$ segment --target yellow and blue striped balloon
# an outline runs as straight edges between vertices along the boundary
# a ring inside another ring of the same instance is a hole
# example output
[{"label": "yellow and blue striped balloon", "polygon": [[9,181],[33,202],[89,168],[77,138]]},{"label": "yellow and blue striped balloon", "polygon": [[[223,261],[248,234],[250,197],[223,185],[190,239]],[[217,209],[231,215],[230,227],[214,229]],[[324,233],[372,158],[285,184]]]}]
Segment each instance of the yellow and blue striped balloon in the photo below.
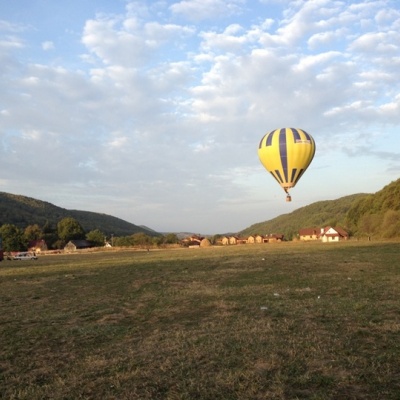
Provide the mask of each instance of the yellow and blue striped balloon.
[{"label": "yellow and blue striped balloon", "polygon": [[289,128],[280,128],[267,133],[261,140],[259,145],[258,154],[260,160],[264,167],[270,172],[287,194],[287,201],[291,201],[291,197],[287,191],[295,186],[312,161],[316,150],[315,142],[311,135],[301,129]]}]

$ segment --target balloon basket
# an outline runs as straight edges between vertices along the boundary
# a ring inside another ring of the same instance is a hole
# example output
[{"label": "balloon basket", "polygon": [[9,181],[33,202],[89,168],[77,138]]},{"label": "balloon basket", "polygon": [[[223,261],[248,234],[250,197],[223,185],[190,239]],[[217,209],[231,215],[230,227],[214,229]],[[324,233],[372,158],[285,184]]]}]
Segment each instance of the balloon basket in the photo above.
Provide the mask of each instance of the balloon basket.
[{"label": "balloon basket", "polygon": [[286,202],[291,202],[292,200],[290,195],[287,195],[286,198]]}]

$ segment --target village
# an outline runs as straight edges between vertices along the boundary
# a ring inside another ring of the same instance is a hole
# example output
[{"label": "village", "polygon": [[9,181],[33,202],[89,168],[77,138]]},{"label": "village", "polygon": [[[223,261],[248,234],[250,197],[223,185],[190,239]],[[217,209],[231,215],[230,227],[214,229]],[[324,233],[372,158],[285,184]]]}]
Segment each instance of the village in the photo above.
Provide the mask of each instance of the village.
[{"label": "village", "polygon": [[[320,241],[326,243],[337,242],[349,239],[349,235],[342,227],[335,227],[327,226],[322,228],[305,228],[299,230],[298,237],[294,240],[307,241]],[[215,245],[236,245],[251,244],[274,243],[278,243],[284,241],[285,239],[283,234],[268,234],[264,235],[257,234],[251,235],[245,237],[234,235],[223,236],[216,241]],[[203,247],[210,246],[211,242],[208,238],[197,235],[192,235],[182,240],[182,243],[190,247],[196,247],[200,246]]]},{"label": "village", "polygon": [[[236,235],[226,235],[219,238],[213,244],[209,238],[198,235],[191,235],[181,240],[180,245],[191,248],[202,247],[206,247],[214,245],[226,246],[233,245],[262,244],[271,243],[279,243],[285,241],[284,234],[268,234],[264,235],[257,234],[244,237]],[[335,227],[327,226],[323,228],[310,228],[300,229],[298,235],[294,240],[307,241],[320,241],[326,243],[330,243],[348,240],[349,235],[345,230],[340,227]],[[43,239],[30,242],[27,250],[33,254],[66,253],[75,252],[79,250],[87,250],[94,247],[89,240],[70,240],[63,249],[55,250],[49,250],[45,241]],[[105,242],[104,247],[109,248],[113,247],[109,242]]]}]

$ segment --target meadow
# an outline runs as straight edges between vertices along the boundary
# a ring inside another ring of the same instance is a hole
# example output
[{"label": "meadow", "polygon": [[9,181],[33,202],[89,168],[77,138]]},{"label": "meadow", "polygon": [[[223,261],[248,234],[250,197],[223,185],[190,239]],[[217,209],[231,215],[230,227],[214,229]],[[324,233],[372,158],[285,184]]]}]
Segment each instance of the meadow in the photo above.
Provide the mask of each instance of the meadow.
[{"label": "meadow", "polygon": [[374,399],[400,399],[400,317],[399,298],[400,276],[400,243],[347,242],[335,244],[309,243],[289,243],[150,251],[129,251],[43,256],[36,261],[4,261],[0,263],[0,399],[167,399],[171,400],[264,399]]}]

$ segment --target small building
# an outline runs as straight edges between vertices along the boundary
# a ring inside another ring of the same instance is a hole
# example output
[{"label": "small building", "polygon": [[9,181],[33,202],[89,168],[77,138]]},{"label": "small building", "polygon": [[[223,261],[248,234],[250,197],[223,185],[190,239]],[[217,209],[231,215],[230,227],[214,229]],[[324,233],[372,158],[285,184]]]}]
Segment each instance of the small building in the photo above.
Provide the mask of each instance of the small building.
[{"label": "small building", "polygon": [[255,242],[258,243],[264,243],[264,237],[258,234],[256,235],[255,236]]},{"label": "small building", "polygon": [[258,234],[254,235],[251,235],[247,238],[246,243],[251,244],[255,244],[264,243],[264,237]]},{"label": "small building", "polygon": [[70,240],[66,245],[64,248],[65,251],[74,251],[82,249],[87,249],[93,247],[92,243],[90,241],[84,240]]},{"label": "small building", "polygon": [[229,239],[229,243],[230,245],[234,245],[238,244],[239,237],[237,236],[230,236]]},{"label": "small building", "polygon": [[189,246],[197,245],[199,246],[204,237],[203,237],[199,235],[191,235],[191,236],[184,238],[182,241],[183,244]]},{"label": "small building", "polygon": [[247,243],[252,244],[256,243],[256,241],[255,236],[251,235],[247,238]]},{"label": "small building", "polygon": [[229,245],[229,237],[225,236],[224,235],[221,239],[221,244],[224,245]]},{"label": "small building", "polygon": [[38,240],[30,241],[28,245],[28,251],[31,252],[40,253],[43,251],[47,251],[48,249],[48,247],[44,239],[42,239]]},{"label": "small building", "polygon": [[320,240],[320,236],[321,230],[320,228],[305,228],[299,230],[299,239],[303,241],[307,241]]},{"label": "small building", "polygon": [[282,234],[270,234],[265,236],[264,241],[270,243],[278,242],[282,242],[284,239],[284,235]]},{"label": "small building", "polygon": [[248,238],[239,237],[238,239],[237,237],[237,244],[247,244],[248,242]]}]

